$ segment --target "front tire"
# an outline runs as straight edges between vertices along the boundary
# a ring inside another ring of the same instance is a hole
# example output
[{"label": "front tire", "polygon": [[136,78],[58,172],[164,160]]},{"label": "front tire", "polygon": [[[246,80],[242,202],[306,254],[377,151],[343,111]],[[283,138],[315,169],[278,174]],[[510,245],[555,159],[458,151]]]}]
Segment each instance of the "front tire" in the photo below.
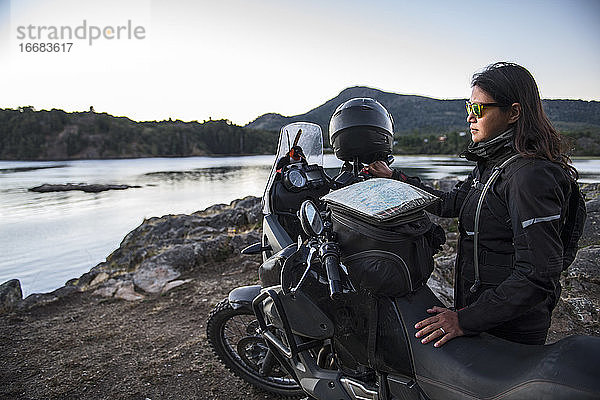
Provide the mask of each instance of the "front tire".
[{"label": "front tire", "polygon": [[[268,347],[261,336],[255,332],[258,325],[256,318],[250,310],[243,308],[233,309],[228,300],[224,299],[211,311],[207,324],[207,337],[214,352],[230,371],[247,382],[263,390],[282,396],[298,396],[304,394],[297,383],[273,357],[267,357]],[[270,360],[267,375],[261,371],[266,359]]]}]

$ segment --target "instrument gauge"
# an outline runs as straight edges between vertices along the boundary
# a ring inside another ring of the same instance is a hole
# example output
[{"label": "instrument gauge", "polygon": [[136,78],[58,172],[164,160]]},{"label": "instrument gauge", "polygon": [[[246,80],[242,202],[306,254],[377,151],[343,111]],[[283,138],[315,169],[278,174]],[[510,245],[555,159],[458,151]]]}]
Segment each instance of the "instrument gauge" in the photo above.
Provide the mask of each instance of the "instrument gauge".
[{"label": "instrument gauge", "polygon": [[296,187],[297,188],[301,188],[305,186],[307,182],[307,178],[303,172],[297,169],[293,169],[289,171],[288,178],[292,186]]},{"label": "instrument gauge", "polygon": [[307,184],[308,180],[306,174],[302,169],[298,168],[290,168],[284,173],[283,180],[284,185],[286,189],[293,192],[297,192],[303,189]]}]

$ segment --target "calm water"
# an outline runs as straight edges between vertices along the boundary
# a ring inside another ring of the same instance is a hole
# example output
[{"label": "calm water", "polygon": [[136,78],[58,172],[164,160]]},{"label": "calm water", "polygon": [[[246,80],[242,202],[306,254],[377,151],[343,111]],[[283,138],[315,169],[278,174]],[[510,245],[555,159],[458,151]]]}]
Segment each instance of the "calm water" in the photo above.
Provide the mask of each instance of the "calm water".
[{"label": "calm water", "polygon": [[[274,156],[253,156],[220,158],[198,157],[170,159],[165,158],[52,162],[0,162],[0,283],[13,278],[20,279],[24,294],[50,291],[61,286],[69,279],[77,277],[102,261],[117,248],[125,235],[147,218],[168,214],[191,213],[217,203],[226,203],[248,195],[261,196]],[[452,157],[397,156],[395,166],[408,173],[428,178],[439,178],[451,175],[464,177],[473,166],[462,160]],[[108,191],[95,194],[77,191],[50,193],[34,193],[27,189],[45,183],[104,183],[138,185],[142,187],[119,191]],[[582,181],[600,182],[600,160],[577,160],[575,164],[582,174]],[[325,156],[325,167],[336,168],[342,163],[332,156]]]}]

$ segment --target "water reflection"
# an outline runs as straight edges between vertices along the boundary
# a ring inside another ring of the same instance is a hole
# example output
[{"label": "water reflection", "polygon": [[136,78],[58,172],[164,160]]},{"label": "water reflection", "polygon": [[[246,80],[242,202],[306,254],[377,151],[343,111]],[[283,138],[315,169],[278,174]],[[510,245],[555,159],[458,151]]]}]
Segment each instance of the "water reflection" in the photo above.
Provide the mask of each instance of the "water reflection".
[{"label": "water reflection", "polygon": [[437,160],[433,160],[431,163],[432,165],[441,166],[457,165],[464,166],[468,166],[472,167],[473,166],[473,162],[471,162],[465,159],[459,158],[448,158],[450,159]]},{"label": "water reflection", "polygon": [[25,172],[38,170],[42,169],[61,168],[66,166],[62,165],[58,164],[60,165],[42,166],[21,167],[11,168],[0,168],[0,174],[6,174],[20,172]]},{"label": "water reflection", "polygon": [[186,181],[199,182],[208,181],[212,182],[219,181],[227,181],[241,179],[258,174],[268,173],[270,170],[270,166],[220,166],[222,167],[200,168],[192,170],[176,171],[165,171],[146,173],[144,176],[156,181],[163,182],[179,182]]},{"label": "water reflection", "polygon": [[579,170],[579,182],[590,183],[596,182],[600,182],[600,173],[595,172],[591,172],[583,170],[583,171]]}]

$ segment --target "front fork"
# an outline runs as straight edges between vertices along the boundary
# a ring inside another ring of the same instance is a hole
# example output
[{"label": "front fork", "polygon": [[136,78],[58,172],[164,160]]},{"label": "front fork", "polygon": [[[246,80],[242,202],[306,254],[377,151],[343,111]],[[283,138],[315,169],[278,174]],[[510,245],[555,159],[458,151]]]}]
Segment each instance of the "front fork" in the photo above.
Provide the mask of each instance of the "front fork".
[{"label": "front fork", "polygon": [[[319,399],[353,400],[343,388],[341,371],[320,368],[315,357],[309,351],[323,346],[323,340],[302,340],[292,331],[280,298],[276,290],[266,289],[259,294],[253,301],[252,306],[259,325],[258,331],[265,340],[273,355],[286,370],[301,386],[304,391],[314,398]],[[282,328],[277,328],[266,320],[263,308],[263,302],[270,298],[282,323]],[[278,335],[281,331],[283,335]]]}]

